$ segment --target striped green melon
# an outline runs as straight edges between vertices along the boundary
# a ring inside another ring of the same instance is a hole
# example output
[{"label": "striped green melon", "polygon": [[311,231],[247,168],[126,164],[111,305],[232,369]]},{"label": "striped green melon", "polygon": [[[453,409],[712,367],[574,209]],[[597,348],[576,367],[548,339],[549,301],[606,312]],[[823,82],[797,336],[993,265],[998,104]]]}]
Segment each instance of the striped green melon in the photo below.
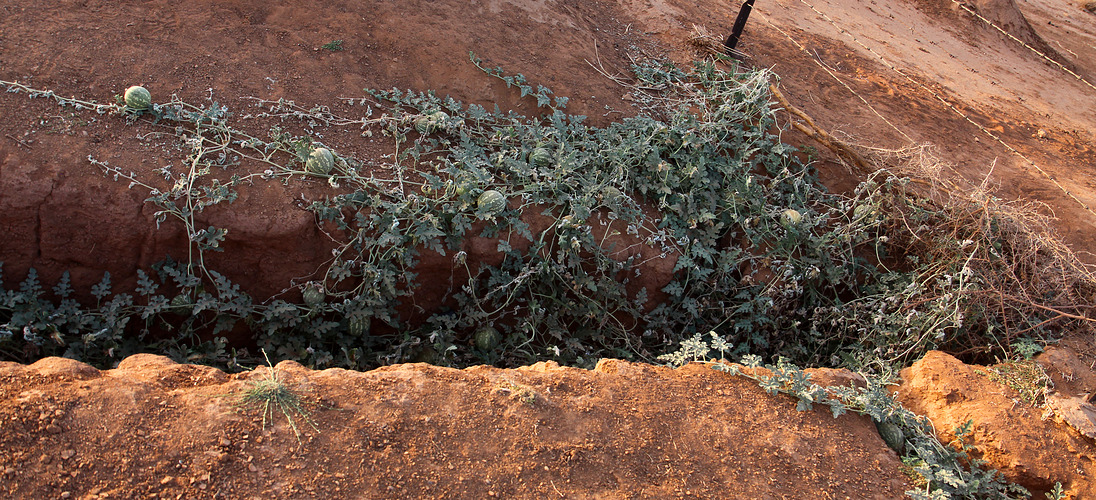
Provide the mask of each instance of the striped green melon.
[{"label": "striped green melon", "polygon": [[325,299],[325,294],[321,285],[309,284],[303,290],[302,295],[305,303],[309,308],[314,309],[322,305]]},{"label": "striped green melon", "polygon": [[502,212],[507,206],[507,199],[503,194],[496,190],[487,190],[480,195],[477,200],[477,207],[487,213],[493,215]]},{"label": "striped green melon", "polygon": [[124,101],[127,107],[137,110],[145,110],[152,106],[151,96],[150,92],[142,86],[131,86],[124,92]]},{"label": "striped green melon", "polygon": [[361,337],[369,334],[371,325],[370,317],[363,315],[352,317],[348,320],[348,331],[352,336]]},{"label": "striped green melon", "polygon": [[170,301],[168,311],[181,316],[192,316],[195,303],[206,293],[203,285],[198,285],[195,289],[185,288]]},{"label": "striped green melon", "polygon": [[501,334],[494,327],[484,327],[477,330],[474,334],[474,340],[476,347],[482,351],[488,351],[492,350],[500,344],[502,340]]},{"label": "striped green melon", "polygon": [[415,363],[438,364],[439,358],[437,351],[431,345],[423,345],[410,356],[410,361]]},{"label": "striped green melon", "polygon": [[189,315],[192,311],[193,302],[189,294],[184,292],[177,295],[170,301],[170,311],[179,315]]},{"label": "striped green melon", "polygon": [[326,175],[330,173],[334,166],[334,158],[332,153],[326,148],[320,147],[315,149],[310,153],[305,166],[307,172],[318,175]]},{"label": "striped green melon", "polygon": [[905,439],[904,432],[898,424],[890,421],[879,422],[875,422],[877,430],[884,441],[888,446],[900,454],[903,453],[905,446]]},{"label": "striped green melon", "polygon": [[729,207],[738,207],[746,204],[748,200],[741,194],[736,190],[725,193],[724,200]]},{"label": "striped green melon", "polygon": [[414,122],[415,129],[422,135],[429,135],[432,131],[434,127],[434,123],[429,116],[424,116],[417,118]]},{"label": "striped green melon", "polygon": [[415,129],[422,135],[428,135],[435,130],[438,126],[450,117],[444,112],[434,110],[436,111],[428,111],[414,121]]},{"label": "striped green melon", "polygon": [[541,147],[536,147],[529,155],[529,162],[538,167],[549,167],[552,163],[552,154],[548,149]]},{"label": "striped green melon", "polygon": [[613,209],[619,208],[623,201],[624,195],[619,189],[613,186],[605,186],[600,192],[603,204]]}]

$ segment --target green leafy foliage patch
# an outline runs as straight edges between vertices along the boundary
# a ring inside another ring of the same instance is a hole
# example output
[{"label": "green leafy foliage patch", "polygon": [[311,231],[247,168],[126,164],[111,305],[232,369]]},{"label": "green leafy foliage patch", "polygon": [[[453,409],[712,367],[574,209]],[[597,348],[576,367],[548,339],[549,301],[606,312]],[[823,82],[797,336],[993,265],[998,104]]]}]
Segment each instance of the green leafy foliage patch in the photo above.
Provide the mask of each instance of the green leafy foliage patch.
[{"label": "green leafy foliage patch", "polygon": [[[880,170],[847,196],[823,189],[806,153],[784,143],[767,88],[774,76],[766,70],[727,69],[710,60],[686,69],[659,60],[634,67],[636,114],[600,128],[565,112],[567,99],[472,57],[473,63],[538,105],[535,117],[467,104],[429,92],[374,90],[348,101],[363,110],[361,119],[339,116],[325,106],[303,107],[292,101],[254,99],[257,112],[237,117],[217,102],[198,107],[175,98],[140,109],[68,98],[6,81],[7,91],[53,99],[66,108],[147,121],[183,146],[183,169],[161,169],[171,188],[158,188],[126,168],[89,157],[106,174],[148,193],[157,224],[181,224],[189,241],[188,254],[139,272],[138,290],[112,290],[109,274],[92,290],[96,305],[77,304],[66,277],[48,293],[32,269],[18,289],[4,289],[0,310],[0,351],[13,360],[59,354],[103,365],[144,349],[191,361],[233,365],[238,355],[224,340],[225,333],[246,326],[258,347],[310,366],[365,368],[407,360],[462,366],[477,363],[516,365],[547,359],[586,367],[606,356],[650,361],[698,332],[717,331],[731,339],[740,355],[747,353],[806,364],[873,370],[907,363],[933,347],[980,356],[1006,352],[1017,340],[1046,339],[1064,327],[1086,323],[1070,306],[1091,295],[1091,280],[1054,246],[987,200],[943,203],[915,195],[907,179]],[[271,181],[327,183],[330,194],[306,205],[336,249],[326,267],[300,285],[303,299],[256,301],[205,261],[209,252],[223,252],[231,229],[207,224],[204,209],[234,202],[242,185]],[[392,145],[384,158],[357,158],[323,142],[323,130],[352,127]],[[419,265],[440,260],[452,269],[447,279],[431,276],[431,288],[444,287],[444,304],[413,325],[405,320],[423,283]],[[308,135],[293,135],[277,125],[260,135],[235,124],[255,119],[302,123]],[[476,340],[485,327],[495,329],[489,342]],[[491,241],[494,251],[485,251],[473,242]]]}]

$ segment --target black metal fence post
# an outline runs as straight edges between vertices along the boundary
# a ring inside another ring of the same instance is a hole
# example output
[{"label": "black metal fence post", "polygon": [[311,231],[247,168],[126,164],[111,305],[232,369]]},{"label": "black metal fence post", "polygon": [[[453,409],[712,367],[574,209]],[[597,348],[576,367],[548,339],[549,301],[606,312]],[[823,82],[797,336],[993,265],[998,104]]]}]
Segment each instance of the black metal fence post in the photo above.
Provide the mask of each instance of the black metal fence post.
[{"label": "black metal fence post", "polygon": [[736,19],[731,33],[724,43],[729,54],[734,55],[737,53],[736,46],[747,21],[755,0],[746,0],[743,4]]}]

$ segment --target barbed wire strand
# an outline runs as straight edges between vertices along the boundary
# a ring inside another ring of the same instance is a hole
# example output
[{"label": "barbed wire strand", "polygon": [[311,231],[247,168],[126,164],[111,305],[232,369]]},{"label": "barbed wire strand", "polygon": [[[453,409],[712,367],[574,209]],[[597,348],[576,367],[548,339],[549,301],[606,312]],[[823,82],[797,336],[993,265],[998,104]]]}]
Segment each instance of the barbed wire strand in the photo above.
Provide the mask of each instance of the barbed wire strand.
[{"label": "barbed wire strand", "polygon": [[759,12],[764,22],[769,26],[782,34],[811,60],[850,92],[858,98],[877,116],[885,123],[912,144],[917,143],[911,137],[876,110],[864,97],[853,89],[827,66],[821,62],[817,56],[813,54],[803,45],[796,40],[788,33],[783,30],[772,23],[767,16]]},{"label": "barbed wire strand", "polygon": [[938,93],[924,84],[910,76],[889,62],[885,57],[866,45],[850,32],[841,26],[829,16],[804,0],[798,0],[828,22],[842,34],[846,35],[855,43],[875,56],[885,66],[898,74],[910,82],[926,91],[952,111],[969,123],[973,125],[989,137],[1023,160],[1050,181],[1061,191],[1078,204],[1096,219],[1096,212],[1087,204],[1081,200],[1036,163],[981,124],[975,121],[953,104]]},{"label": "barbed wire strand", "polygon": [[[780,33],[833,78],[859,99],[877,116],[885,123],[910,142],[906,147],[914,147],[919,144],[902,130],[879,112],[865,97],[850,86],[821,61],[817,54],[812,54],[807,48],[788,33],[771,22],[769,18],[761,12],[756,11],[765,23]],[[797,122],[792,124],[808,135],[831,149],[835,149],[836,145],[841,145],[836,148],[847,150],[841,152],[835,151],[841,159],[842,153],[854,151],[850,146],[831,136],[823,129],[814,123],[812,119],[802,111],[795,108],[780,95],[777,90],[773,89],[774,94],[790,115],[797,116],[806,121],[808,128],[814,129],[813,133],[804,131]],[[940,165],[951,172],[958,178],[962,178],[961,174],[956,170],[952,164],[945,162]],[[959,187],[953,182],[940,180],[947,185],[947,190],[958,191]],[[863,165],[867,163],[861,155],[851,159],[855,162]],[[879,149],[865,146],[860,146],[874,151]],[[815,134],[824,135],[824,137],[819,137]],[[855,161],[859,158],[859,162]]]},{"label": "barbed wire strand", "polygon": [[951,1],[964,10],[998,31],[1062,70],[1076,78],[1078,80],[1094,90],[1096,90],[1095,86],[1080,75],[1065,66],[1027,43],[998,26],[966,5],[956,0]]}]

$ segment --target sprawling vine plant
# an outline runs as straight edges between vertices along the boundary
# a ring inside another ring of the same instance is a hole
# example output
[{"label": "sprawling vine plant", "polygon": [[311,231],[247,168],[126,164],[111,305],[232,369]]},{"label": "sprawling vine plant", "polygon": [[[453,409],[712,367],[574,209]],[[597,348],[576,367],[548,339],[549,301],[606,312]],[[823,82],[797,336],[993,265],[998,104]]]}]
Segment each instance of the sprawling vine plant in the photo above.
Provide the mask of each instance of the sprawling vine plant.
[{"label": "sprawling vine plant", "polygon": [[[112,291],[108,274],[94,291],[95,306],[77,304],[66,278],[48,293],[32,270],[18,289],[0,291],[0,349],[15,360],[56,353],[104,364],[134,351],[154,349],[194,361],[227,363],[233,356],[222,335],[246,327],[259,347],[312,366],[365,367],[412,360],[458,365],[486,362],[512,366],[546,358],[586,366],[605,356],[650,360],[697,332],[718,331],[730,336],[740,352],[785,357],[801,363],[860,367],[908,361],[930,348],[965,342],[985,344],[1000,321],[981,311],[973,321],[965,302],[980,291],[963,245],[929,263],[901,253],[918,235],[895,238],[894,214],[939,214],[939,208],[904,195],[903,180],[880,172],[846,197],[825,192],[804,154],[783,142],[767,88],[774,75],[765,70],[723,69],[709,61],[688,70],[657,60],[634,67],[637,114],[600,128],[565,112],[567,99],[471,57],[474,64],[536,102],[538,114],[533,117],[464,103],[429,92],[374,90],[348,101],[363,109],[362,118],[341,117],[325,106],[303,107],[292,101],[254,99],[253,113],[237,118],[296,122],[310,133],[298,136],[277,125],[262,135],[244,131],[223,105],[195,106],[174,98],[144,110],[69,98],[5,81],[8,91],[53,99],[76,110],[149,121],[164,128],[163,137],[183,145],[184,169],[161,169],[167,189],[127,169],[90,157],[106,174],[148,192],[147,202],[157,206],[156,224],[181,222],[190,242],[187,254],[140,273],[137,291]],[[206,263],[207,253],[222,251],[231,229],[203,223],[206,208],[234,201],[242,184],[298,179],[327,182],[330,194],[306,205],[335,248],[328,265],[300,287],[300,302],[287,295],[260,303]],[[353,126],[392,145],[384,158],[356,158],[324,143],[320,130]],[[431,275],[430,288],[445,291],[439,308],[415,311],[424,262],[449,269],[448,276]],[[331,173],[310,172],[304,165],[317,146],[335,151]],[[1039,335],[1047,317],[1031,316],[1026,334]]]}]

